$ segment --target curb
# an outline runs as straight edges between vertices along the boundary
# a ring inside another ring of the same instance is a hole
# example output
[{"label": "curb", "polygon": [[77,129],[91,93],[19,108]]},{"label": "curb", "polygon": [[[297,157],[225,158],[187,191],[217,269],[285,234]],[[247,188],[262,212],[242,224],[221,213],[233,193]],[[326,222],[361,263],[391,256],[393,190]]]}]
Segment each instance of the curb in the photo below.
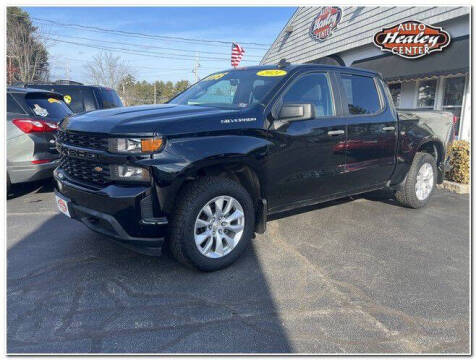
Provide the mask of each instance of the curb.
[{"label": "curb", "polygon": [[437,188],[439,189],[443,189],[448,191],[460,194],[468,194],[470,191],[470,184],[462,184],[445,180],[444,180],[442,184],[437,184]]}]

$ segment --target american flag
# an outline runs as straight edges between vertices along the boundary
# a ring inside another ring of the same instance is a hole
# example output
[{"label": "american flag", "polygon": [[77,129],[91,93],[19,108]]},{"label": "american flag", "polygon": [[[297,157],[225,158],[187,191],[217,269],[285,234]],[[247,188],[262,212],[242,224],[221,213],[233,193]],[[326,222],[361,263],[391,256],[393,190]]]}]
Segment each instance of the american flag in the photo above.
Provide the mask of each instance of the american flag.
[{"label": "american flag", "polygon": [[245,50],[238,44],[233,42],[232,44],[231,61],[231,65],[236,68],[241,60],[245,52]]}]

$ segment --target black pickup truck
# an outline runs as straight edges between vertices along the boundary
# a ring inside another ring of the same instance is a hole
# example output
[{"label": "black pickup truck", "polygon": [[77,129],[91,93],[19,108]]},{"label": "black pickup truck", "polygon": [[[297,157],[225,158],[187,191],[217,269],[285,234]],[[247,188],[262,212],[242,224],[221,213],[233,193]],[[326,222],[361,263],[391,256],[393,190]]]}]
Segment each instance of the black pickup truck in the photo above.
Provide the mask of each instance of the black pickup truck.
[{"label": "black pickup truck", "polygon": [[446,159],[446,147],[452,136],[452,117],[450,113],[412,110],[397,113],[387,86],[378,74],[360,69],[319,65],[280,65],[232,69],[210,75],[165,104],[116,108],[68,117],[61,122],[57,134],[57,147],[62,159],[54,174],[57,184],[56,201],[61,212],[86,224],[89,228],[140,250],[159,253],[166,240],[173,255],[181,262],[205,271],[223,268],[237,259],[255,233],[264,233],[269,215],[334,199],[384,188],[392,189],[400,203],[411,208],[420,208],[428,202],[437,183],[442,183]]}]

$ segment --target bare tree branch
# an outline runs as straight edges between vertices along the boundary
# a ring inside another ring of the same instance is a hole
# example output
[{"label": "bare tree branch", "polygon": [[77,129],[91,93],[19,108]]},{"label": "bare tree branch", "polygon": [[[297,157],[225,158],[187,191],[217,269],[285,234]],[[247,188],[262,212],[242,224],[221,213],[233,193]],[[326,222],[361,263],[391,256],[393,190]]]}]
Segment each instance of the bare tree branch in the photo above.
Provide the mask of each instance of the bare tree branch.
[{"label": "bare tree branch", "polygon": [[18,8],[9,8],[7,27],[7,63],[9,66],[9,81],[31,82],[41,80],[46,80],[48,77],[48,55],[45,44],[45,40],[41,33],[31,23],[27,13]]},{"label": "bare tree branch", "polygon": [[119,91],[119,86],[122,80],[131,72],[128,66],[123,62],[119,56],[115,56],[111,53],[107,52],[100,52],[95,57],[85,65],[87,75],[92,83],[110,87]]}]

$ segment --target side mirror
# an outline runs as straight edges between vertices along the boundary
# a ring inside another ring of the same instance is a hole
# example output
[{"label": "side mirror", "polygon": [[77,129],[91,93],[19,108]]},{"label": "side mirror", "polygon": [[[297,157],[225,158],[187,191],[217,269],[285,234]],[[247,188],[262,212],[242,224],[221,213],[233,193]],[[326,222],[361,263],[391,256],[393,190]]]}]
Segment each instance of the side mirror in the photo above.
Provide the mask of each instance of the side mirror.
[{"label": "side mirror", "polygon": [[278,115],[278,120],[287,122],[292,121],[312,119],[313,117],[313,105],[309,103],[307,104],[298,104],[284,103],[281,108]]}]

